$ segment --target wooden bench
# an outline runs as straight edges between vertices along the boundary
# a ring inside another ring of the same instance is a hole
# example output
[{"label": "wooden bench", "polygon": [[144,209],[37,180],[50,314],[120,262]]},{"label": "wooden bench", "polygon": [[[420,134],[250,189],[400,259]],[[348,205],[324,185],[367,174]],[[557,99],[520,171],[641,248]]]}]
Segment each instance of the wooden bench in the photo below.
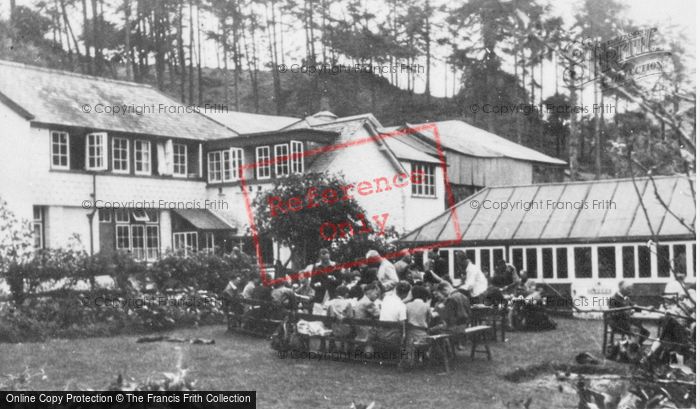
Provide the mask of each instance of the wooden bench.
[{"label": "wooden bench", "polygon": [[[470,356],[473,361],[477,353],[487,354],[487,358],[490,362],[492,358],[488,342],[493,334],[493,327],[486,325],[478,325],[465,328],[463,331],[431,335],[426,338],[431,349],[440,350],[445,367],[446,372],[450,372],[450,358],[456,358],[455,343],[464,337],[469,340],[472,346]],[[483,351],[478,348],[483,346]]]},{"label": "wooden bench", "polygon": [[252,299],[237,299],[230,303],[226,311],[228,331],[248,334],[261,337],[269,337],[280,325],[289,311],[280,305],[271,301],[258,300]]},{"label": "wooden bench", "polygon": [[[405,335],[396,343],[388,344],[371,336],[366,340],[357,340],[354,334],[349,337],[338,337],[332,334],[326,335],[303,335],[306,351],[310,351],[310,340],[319,340],[318,351],[312,351],[321,355],[338,353],[350,360],[371,361],[382,363],[399,363],[404,359],[414,359],[418,356],[408,356]],[[493,332],[493,327],[486,325],[471,326],[457,332],[430,335],[424,338],[420,344],[411,345],[410,350],[417,354],[423,354],[427,349],[439,350],[443,358],[446,372],[450,370],[449,360],[456,356],[454,345],[459,339],[467,338],[472,343],[471,356],[472,360],[477,353],[485,353],[490,361],[491,353],[488,344],[489,339]],[[368,319],[344,319],[341,323],[355,328],[362,327],[371,334],[381,331],[395,330],[402,334],[412,327],[404,322],[391,322]],[[312,322],[317,321],[323,322],[325,328],[331,328],[338,321],[330,317],[303,313],[296,313],[293,320],[295,324],[300,320]],[[372,355],[363,352],[366,347],[370,347],[375,351]]]},{"label": "wooden bench", "polygon": [[[335,324],[347,325],[353,329],[351,337],[339,337],[334,334],[324,335],[302,335],[305,340],[305,346],[309,352],[312,340],[319,340],[319,350],[313,352],[321,355],[328,354],[334,354],[335,359],[339,354],[349,360],[372,361],[383,363],[397,363],[401,360],[405,345],[405,334],[406,324],[402,322],[391,322],[368,319],[349,318],[339,321],[331,317],[298,312],[294,316],[294,324],[301,320],[312,322],[322,322],[326,328],[330,328]],[[381,331],[393,331],[401,334],[396,343],[387,343],[372,336]],[[367,340],[356,340],[357,327],[361,327],[370,334]],[[372,353],[364,353],[367,346],[373,349]]]},{"label": "wooden bench", "polygon": [[498,340],[498,334],[500,331],[500,337],[502,342],[505,342],[505,334],[507,326],[508,309],[504,308],[499,308],[498,306],[472,305],[471,310],[472,327],[483,325],[488,325],[491,327],[492,335],[492,339],[496,341]]}]

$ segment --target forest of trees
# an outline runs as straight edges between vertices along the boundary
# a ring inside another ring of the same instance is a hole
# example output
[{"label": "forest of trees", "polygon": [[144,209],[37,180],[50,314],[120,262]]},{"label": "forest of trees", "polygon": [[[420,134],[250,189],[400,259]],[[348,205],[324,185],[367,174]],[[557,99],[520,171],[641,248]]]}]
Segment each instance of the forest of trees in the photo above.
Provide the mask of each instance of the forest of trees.
[{"label": "forest of trees", "polygon": [[[439,0],[387,0],[383,3],[349,0],[43,0],[20,6],[11,1],[9,18],[0,21],[0,58],[96,75],[151,84],[187,104],[221,103],[240,111],[299,116],[327,109],[344,116],[372,111],[386,125],[457,118],[570,162],[570,178],[615,177],[652,173],[663,174],[693,171],[695,144],[695,107],[694,58],[683,49],[686,40],[673,28],[659,29],[655,41],[671,53],[667,66],[650,90],[631,81],[616,87],[607,87],[605,74],[586,86],[596,103],[628,107],[611,112],[555,113],[538,112],[508,117],[469,112],[470,105],[582,105],[582,89],[566,78],[580,62],[570,52],[572,43],[601,42],[641,28],[627,18],[623,5],[615,0],[585,0],[578,5],[572,22],[566,23],[541,1],[472,0],[459,2]],[[379,76],[365,73],[286,75],[273,68],[294,61],[309,66],[344,64],[404,64],[425,69]],[[444,70],[444,91],[449,97],[434,97],[431,70]],[[554,94],[545,95],[544,85],[554,82]],[[545,67],[553,67],[554,75],[544,75]],[[216,51],[205,60],[205,49]]]}]

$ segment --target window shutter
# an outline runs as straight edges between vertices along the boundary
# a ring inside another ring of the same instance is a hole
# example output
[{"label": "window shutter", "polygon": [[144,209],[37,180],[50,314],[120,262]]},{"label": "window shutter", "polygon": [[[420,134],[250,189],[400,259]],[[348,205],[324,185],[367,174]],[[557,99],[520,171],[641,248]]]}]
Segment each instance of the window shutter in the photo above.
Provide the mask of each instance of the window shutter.
[{"label": "window shutter", "polygon": [[161,142],[156,143],[157,157],[157,171],[159,175],[165,175],[167,172],[166,161],[165,144]]},{"label": "window shutter", "polygon": [[169,138],[165,143],[165,169],[166,175],[172,175],[174,172],[174,156],[173,141]]}]

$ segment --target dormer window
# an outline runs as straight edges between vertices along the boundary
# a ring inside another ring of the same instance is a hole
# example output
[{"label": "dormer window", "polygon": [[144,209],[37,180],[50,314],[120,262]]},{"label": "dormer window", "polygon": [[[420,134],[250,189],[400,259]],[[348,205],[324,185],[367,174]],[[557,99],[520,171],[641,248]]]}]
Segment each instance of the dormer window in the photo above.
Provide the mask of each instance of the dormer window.
[{"label": "dormer window", "polygon": [[304,170],[304,156],[303,158],[304,148],[303,143],[299,141],[290,141],[291,151],[291,155],[290,160],[291,168],[291,172],[295,174],[303,174]]},{"label": "dormer window", "polygon": [[173,144],[173,175],[177,177],[187,177],[187,146],[183,144]]},{"label": "dormer window", "polygon": [[275,164],[275,173],[276,177],[282,177],[289,176],[290,170],[290,165],[289,144],[279,144],[274,146],[274,150],[275,158],[274,162]]},{"label": "dormer window", "polygon": [[51,167],[54,169],[69,169],[69,133],[64,132],[51,131]]},{"label": "dormer window", "polygon": [[115,173],[129,173],[129,144],[127,138],[115,137],[112,140],[112,168]]},{"label": "dormer window", "polygon": [[134,143],[134,155],[135,173],[139,175],[149,175],[152,173],[151,168],[151,145],[149,141],[140,140],[136,140]]},{"label": "dormer window", "polygon": [[107,152],[106,148],[107,142],[107,133],[89,133],[86,138],[86,164],[85,166],[86,170],[105,170],[107,167]]},{"label": "dormer window", "polygon": [[208,178],[210,183],[223,182],[231,182],[240,180],[240,169],[243,164],[243,149],[239,148],[231,148],[227,150],[210,152],[208,153],[209,172],[209,176]]},{"label": "dormer window", "polygon": [[270,147],[268,146],[261,146],[256,148],[256,179],[269,179],[271,176],[271,167],[270,158],[271,160]]}]

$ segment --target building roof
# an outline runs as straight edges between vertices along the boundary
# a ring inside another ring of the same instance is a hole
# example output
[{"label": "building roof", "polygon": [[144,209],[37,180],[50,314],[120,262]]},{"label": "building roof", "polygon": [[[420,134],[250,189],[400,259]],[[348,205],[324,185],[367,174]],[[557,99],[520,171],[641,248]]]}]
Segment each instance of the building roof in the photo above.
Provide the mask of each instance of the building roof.
[{"label": "building roof", "polygon": [[[492,243],[590,242],[620,240],[650,240],[654,233],[663,238],[681,238],[696,237],[687,226],[695,227],[695,197],[696,185],[695,176],[670,176],[662,177],[631,179],[623,179],[485,188],[400,239],[401,242],[426,243],[453,241],[485,244]],[[502,203],[509,207],[504,210],[500,209]],[[642,201],[637,194],[638,188]]]},{"label": "building roof", "polygon": [[300,118],[283,116],[267,115],[230,111],[226,112],[208,111],[204,114],[239,134],[243,134],[276,131],[289,126],[300,121]]},{"label": "building roof", "polygon": [[410,139],[412,139],[410,134],[402,134],[395,136],[390,136],[383,139],[389,148],[397,158],[404,160],[429,163],[440,164],[440,160],[434,156],[430,155],[422,150],[416,148],[414,143],[411,143]]},{"label": "building roof", "polygon": [[[36,125],[81,127],[98,130],[200,140],[207,140],[235,136],[235,132],[197,112],[187,113],[187,107],[148,85],[89,76],[63,71],[9,62],[0,60],[0,100]],[[96,112],[112,106],[127,107],[131,112],[114,114]],[[136,107],[153,110],[138,116],[135,112]]]},{"label": "building roof", "polygon": [[[435,122],[442,147],[467,155],[484,158],[497,157],[503,157],[532,162],[555,165],[566,165],[566,162],[549,156],[535,150],[511,141],[507,139],[459,120],[448,120]],[[434,137],[425,133],[419,133],[422,139],[434,143]],[[408,124],[404,127],[414,127],[419,125]]]},{"label": "building roof", "polygon": [[202,230],[233,230],[237,228],[236,226],[230,224],[221,217],[215,214],[211,211],[207,209],[177,209],[173,211],[191,224],[197,229]]}]

